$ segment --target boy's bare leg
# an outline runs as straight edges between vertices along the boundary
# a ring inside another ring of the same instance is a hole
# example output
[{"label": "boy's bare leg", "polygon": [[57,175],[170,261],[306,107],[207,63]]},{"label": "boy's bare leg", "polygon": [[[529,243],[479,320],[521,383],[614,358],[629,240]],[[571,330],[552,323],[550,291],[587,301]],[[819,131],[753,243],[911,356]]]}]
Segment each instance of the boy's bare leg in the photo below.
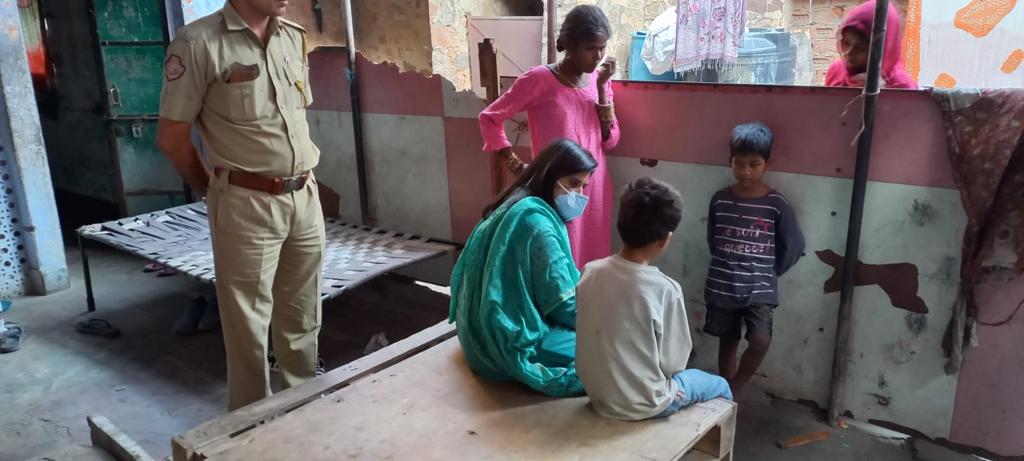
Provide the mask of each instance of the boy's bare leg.
[{"label": "boy's bare leg", "polygon": [[719,375],[731,383],[737,372],[737,352],[740,340],[736,339],[733,340],[719,339]]},{"label": "boy's bare leg", "polygon": [[[748,346],[741,358],[738,369],[731,379],[727,378],[729,380],[734,396],[736,396],[742,388],[749,380],[758,369],[768,351],[771,341],[771,336],[756,334],[748,337]],[[720,355],[720,364],[722,363]]]}]

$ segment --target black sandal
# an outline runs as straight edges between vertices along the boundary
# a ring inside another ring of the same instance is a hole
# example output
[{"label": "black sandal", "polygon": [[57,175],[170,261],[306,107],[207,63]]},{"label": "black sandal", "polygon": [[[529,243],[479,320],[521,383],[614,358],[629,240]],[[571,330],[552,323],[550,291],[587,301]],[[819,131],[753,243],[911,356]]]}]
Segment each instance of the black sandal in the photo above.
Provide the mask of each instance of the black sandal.
[{"label": "black sandal", "polygon": [[86,320],[83,320],[77,323],[75,328],[79,333],[104,337],[109,338],[114,338],[120,336],[120,330],[117,328],[112,326],[108,321],[101,319],[90,319]]},{"label": "black sandal", "polygon": [[20,326],[14,325],[8,322],[5,326],[5,331],[0,334],[0,353],[10,353],[19,350],[22,337],[25,335],[24,329]]}]

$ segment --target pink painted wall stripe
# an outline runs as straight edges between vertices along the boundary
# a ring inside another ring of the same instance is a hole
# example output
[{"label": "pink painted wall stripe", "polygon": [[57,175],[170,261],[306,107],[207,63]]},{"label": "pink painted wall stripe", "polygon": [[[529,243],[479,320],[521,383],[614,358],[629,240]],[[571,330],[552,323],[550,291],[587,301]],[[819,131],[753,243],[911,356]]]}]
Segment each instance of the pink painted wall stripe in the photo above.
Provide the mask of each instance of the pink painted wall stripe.
[{"label": "pink painted wall stripe", "polygon": [[[758,120],[772,128],[776,138],[772,166],[775,171],[843,178],[852,178],[857,150],[850,144],[860,129],[861,105],[857,90],[832,88],[774,87],[618,82],[615,87],[615,103],[622,130],[622,140],[612,155],[711,165],[728,165],[728,142],[731,129],[737,124]],[[955,188],[940,113],[931,97],[921,92],[887,91],[881,95],[872,152],[870,179],[874,181],[930,187]],[[853,101],[845,118],[841,116],[849,101]]]},{"label": "pink painted wall stripe", "polygon": [[[367,60],[361,55],[357,55],[360,87],[360,102],[364,113],[424,116],[443,116],[442,78],[436,75],[429,77],[413,72],[398,72],[396,66],[388,63],[376,64]],[[351,111],[350,92],[348,82],[345,49],[341,47],[319,47],[310,54],[310,82],[314,95],[314,101],[310,108],[314,110]]]}]

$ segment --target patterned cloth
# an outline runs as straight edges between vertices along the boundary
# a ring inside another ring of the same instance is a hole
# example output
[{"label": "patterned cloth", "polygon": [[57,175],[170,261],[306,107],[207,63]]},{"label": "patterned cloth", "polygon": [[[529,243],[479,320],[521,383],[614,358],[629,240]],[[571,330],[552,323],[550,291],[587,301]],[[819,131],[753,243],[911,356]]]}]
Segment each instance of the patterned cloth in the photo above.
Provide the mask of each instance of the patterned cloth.
[{"label": "patterned cloth", "polygon": [[961,301],[954,319],[949,372],[959,368],[964,335],[970,318],[976,318],[978,307],[974,301],[973,288],[979,282],[1006,280],[1024,271],[1024,89],[985,89],[938,91],[933,93],[943,113],[949,152],[955,179],[960,189],[968,223],[963,242],[961,276]]},{"label": "patterned cloth", "polygon": [[706,66],[705,61],[711,61],[711,67],[719,67],[723,64],[732,64],[737,62],[745,28],[746,10],[746,0],[677,0],[677,23],[675,61],[674,68],[675,72],[685,72]]}]

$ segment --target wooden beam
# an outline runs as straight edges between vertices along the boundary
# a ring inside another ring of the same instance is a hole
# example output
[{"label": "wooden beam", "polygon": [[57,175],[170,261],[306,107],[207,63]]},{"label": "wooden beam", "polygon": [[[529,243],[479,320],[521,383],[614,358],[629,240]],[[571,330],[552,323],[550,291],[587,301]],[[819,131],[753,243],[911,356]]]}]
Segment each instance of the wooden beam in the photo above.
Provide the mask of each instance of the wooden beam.
[{"label": "wooden beam", "polygon": [[115,426],[105,417],[97,415],[87,417],[87,423],[90,429],[90,435],[93,446],[102,449],[118,461],[153,461],[152,457],[145,452],[138,444]]},{"label": "wooden beam", "polygon": [[[485,38],[482,42],[478,44],[478,59],[480,71],[480,85],[486,89],[486,100],[488,104],[494,102],[499,96],[499,73],[497,67],[497,55],[496,46],[492,38]],[[495,156],[491,158],[491,163],[492,195],[500,194],[504,188],[504,182],[505,168],[501,161]]]},{"label": "wooden beam", "polygon": [[193,461],[193,456],[197,450],[214,442],[241,434],[256,426],[347,386],[357,380],[382,370],[455,336],[455,325],[444,321],[380,350],[297,386],[278,393],[271,397],[246,406],[208,422],[172,439],[172,455],[174,461]]}]

